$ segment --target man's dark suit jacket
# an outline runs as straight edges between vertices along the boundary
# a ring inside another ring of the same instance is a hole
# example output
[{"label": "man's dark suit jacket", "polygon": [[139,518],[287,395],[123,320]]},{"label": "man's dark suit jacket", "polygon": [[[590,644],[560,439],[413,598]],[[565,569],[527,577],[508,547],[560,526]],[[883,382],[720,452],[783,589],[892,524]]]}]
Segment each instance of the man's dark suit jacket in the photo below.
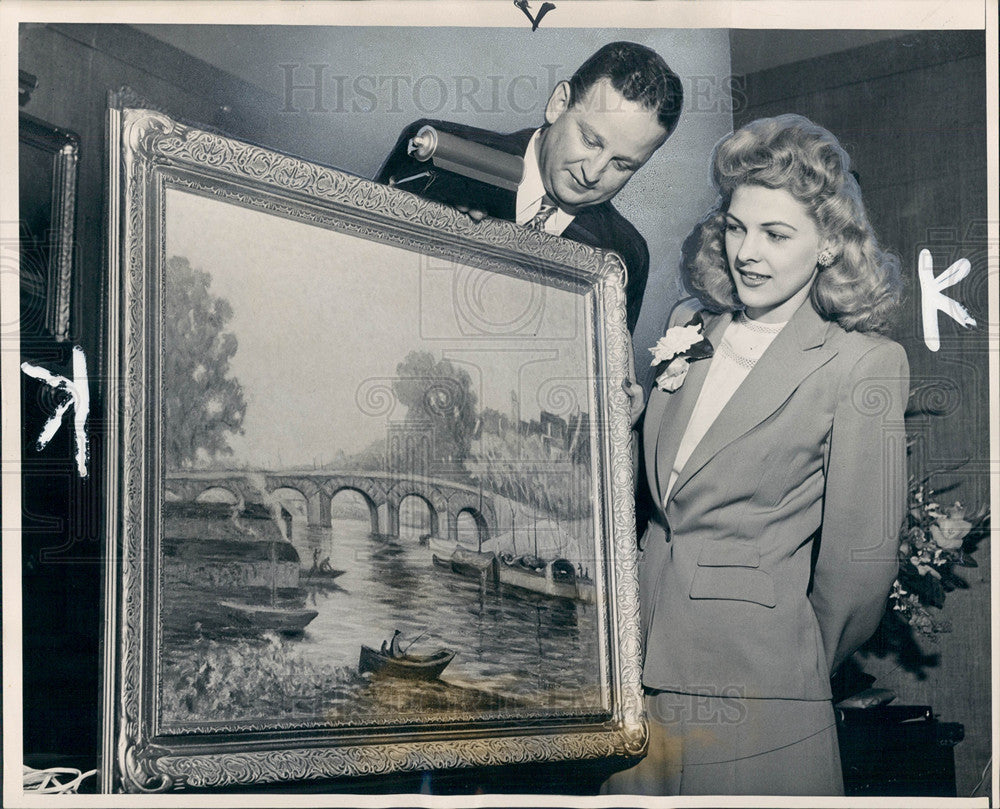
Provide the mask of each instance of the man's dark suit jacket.
[{"label": "man's dark suit jacket", "polygon": [[[441,131],[509,153],[523,156],[535,129],[530,129],[504,134],[443,121],[423,119],[412,123],[401,134],[392,151],[374,179],[379,182],[393,184],[426,198],[451,205],[464,205],[495,217],[512,221],[516,219],[516,193],[435,168],[431,161],[421,162],[407,154],[407,144],[421,127],[428,124]],[[628,329],[633,332],[638,318],[648,274],[649,256],[645,239],[608,201],[582,209],[562,234],[566,238],[598,248],[613,250],[621,256],[627,266],[626,301]],[[425,172],[430,174],[408,182],[399,182]]]}]

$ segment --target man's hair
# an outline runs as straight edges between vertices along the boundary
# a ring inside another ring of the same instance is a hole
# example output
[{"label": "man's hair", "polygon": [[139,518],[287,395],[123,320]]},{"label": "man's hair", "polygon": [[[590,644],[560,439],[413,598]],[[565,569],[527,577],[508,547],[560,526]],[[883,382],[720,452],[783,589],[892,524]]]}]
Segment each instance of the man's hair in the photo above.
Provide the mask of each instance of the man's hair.
[{"label": "man's hair", "polygon": [[571,106],[584,96],[595,83],[604,78],[609,79],[611,84],[626,100],[637,103],[656,114],[659,123],[669,135],[676,127],[681,111],[683,99],[683,91],[680,79],[657,53],[648,47],[633,42],[621,41],[610,43],[602,47],[582,64],[569,80]]}]

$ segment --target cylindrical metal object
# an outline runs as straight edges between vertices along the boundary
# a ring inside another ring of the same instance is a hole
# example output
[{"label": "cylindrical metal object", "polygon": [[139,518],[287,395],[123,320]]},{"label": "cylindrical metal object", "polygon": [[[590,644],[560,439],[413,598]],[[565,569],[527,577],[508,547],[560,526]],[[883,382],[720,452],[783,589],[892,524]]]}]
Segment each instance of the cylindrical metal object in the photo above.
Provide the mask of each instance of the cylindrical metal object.
[{"label": "cylindrical metal object", "polygon": [[488,184],[515,191],[523,177],[523,160],[520,156],[514,155],[443,132],[428,125],[421,128],[411,140],[408,146],[408,153],[420,162],[431,160],[435,166]]}]

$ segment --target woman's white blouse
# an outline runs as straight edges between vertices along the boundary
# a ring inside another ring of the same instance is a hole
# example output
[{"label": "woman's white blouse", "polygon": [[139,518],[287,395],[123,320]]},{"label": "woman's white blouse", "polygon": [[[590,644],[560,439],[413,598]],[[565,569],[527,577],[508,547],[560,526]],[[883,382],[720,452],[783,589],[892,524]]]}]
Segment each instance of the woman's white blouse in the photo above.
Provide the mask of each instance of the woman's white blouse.
[{"label": "woman's white blouse", "polygon": [[727,326],[713,357],[697,401],[678,447],[665,496],[665,504],[685,464],[712,424],[743,381],[786,323],[770,324],[759,323],[747,317],[742,312],[736,314]]}]

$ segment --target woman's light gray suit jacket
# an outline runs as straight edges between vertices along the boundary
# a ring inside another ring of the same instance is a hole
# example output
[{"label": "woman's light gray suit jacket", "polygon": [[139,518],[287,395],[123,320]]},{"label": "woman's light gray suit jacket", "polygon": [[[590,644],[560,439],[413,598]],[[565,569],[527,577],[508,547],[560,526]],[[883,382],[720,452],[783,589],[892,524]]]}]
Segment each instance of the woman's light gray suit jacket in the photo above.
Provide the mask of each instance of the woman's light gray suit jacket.
[{"label": "woman's light gray suit jacket", "polygon": [[[678,447],[705,378],[710,360],[694,361],[682,386],[672,394],[653,388],[644,419],[643,440],[648,482],[658,509],[644,537],[640,562],[640,603],[645,646],[643,684],[651,688],[728,696],[819,700],[831,698],[829,678],[833,670],[876,630],[897,568],[898,531],[906,503],[906,439],[903,417],[910,379],[903,347],[885,338],[848,331],[822,319],[807,301],[794,315],[732,397],[685,464],[664,508],[664,494]],[[729,316],[706,315],[706,335],[717,348]],[[696,307],[685,301],[674,312],[670,324],[685,323]]]}]

